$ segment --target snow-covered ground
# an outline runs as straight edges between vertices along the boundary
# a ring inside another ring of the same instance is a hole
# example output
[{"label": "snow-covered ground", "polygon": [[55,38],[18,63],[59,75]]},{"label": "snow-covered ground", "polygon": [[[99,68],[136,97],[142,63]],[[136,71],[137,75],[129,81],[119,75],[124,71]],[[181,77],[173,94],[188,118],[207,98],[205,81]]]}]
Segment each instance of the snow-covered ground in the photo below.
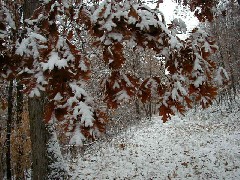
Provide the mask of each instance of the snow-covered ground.
[{"label": "snow-covered ground", "polygon": [[154,117],[152,121],[144,124],[141,129],[138,127],[132,127],[125,133],[115,138],[110,142],[101,143],[101,144],[96,143],[91,152],[87,152],[82,156],[77,159],[75,164],[71,164],[73,169],[72,174],[72,179],[138,179],[194,179],[228,179],[240,180],[240,107],[235,103],[233,110],[223,106],[219,107],[215,106],[205,110],[198,109],[197,112],[192,111],[188,113],[186,117],[181,118],[176,116],[170,121],[164,124],[161,121],[159,117]]}]

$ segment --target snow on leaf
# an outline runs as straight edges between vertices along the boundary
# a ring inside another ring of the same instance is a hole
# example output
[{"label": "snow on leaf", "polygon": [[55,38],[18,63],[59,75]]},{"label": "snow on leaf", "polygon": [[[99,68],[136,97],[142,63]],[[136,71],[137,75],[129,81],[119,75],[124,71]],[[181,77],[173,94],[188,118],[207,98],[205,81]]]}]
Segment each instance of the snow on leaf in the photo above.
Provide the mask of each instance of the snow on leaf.
[{"label": "snow on leaf", "polygon": [[[216,75],[214,79],[215,83],[216,81],[218,85],[223,85],[224,79],[225,77],[227,81],[228,79],[229,81],[229,77],[226,71],[223,67],[219,67],[216,73]],[[224,78],[223,76],[224,74]]]},{"label": "snow on leaf", "polygon": [[113,88],[114,89],[119,89],[120,87],[119,83],[116,81],[114,81]]},{"label": "snow on leaf", "polygon": [[173,88],[172,93],[172,98],[173,100],[177,100],[177,97],[179,97],[179,95],[176,88]]},{"label": "snow on leaf", "polygon": [[102,1],[104,2],[100,3],[99,7],[96,9],[91,17],[91,21],[94,23],[96,23],[98,19],[99,19],[102,14],[103,12],[104,14],[105,9],[108,4],[107,1]]},{"label": "snow on leaf", "polygon": [[87,96],[87,94],[85,90],[79,85],[75,82],[71,82],[70,84],[69,82],[70,87],[71,87],[74,94],[77,98],[81,98],[83,96],[81,95],[86,96]]},{"label": "snow on leaf", "polygon": [[59,92],[55,95],[54,99],[55,101],[59,101],[63,98]]},{"label": "snow on leaf", "polygon": [[119,33],[110,33],[109,32],[108,37],[114,40],[117,40],[119,42],[123,39],[123,35]]},{"label": "snow on leaf", "polygon": [[15,23],[11,14],[7,8],[3,7],[4,12],[6,16],[6,20],[5,18],[7,24],[13,29],[14,29],[15,31],[16,27]]},{"label": "snow on leaf", "polygon": [[130,100],[130,96],[128,94],[126,90],[123,90],[119,91],[116,95],[116,96],[115,100],[120,101],[126,101]]},{"label": "snow on leaf", "polygon": [[[81,118],[81,123],[84,124],[84,127],[92,127],[93,125],[94,118],[93,117],[93,111],[92,107],[89,106],[83,102],[79,102],[79,103],[78,107],[80,111],[78,112],[82,115]],[[75,111],[75,108],[74,109]]]},{"label": "snow on leaf", "polygon": [[200,62],[198,58],[196,58],[194,62],[194,67],[193,68],[194,70],[198,70],[202,71],[202,66],[201,68]]},{"label": "snow on leaf", "polygon": [[104,23],[103,28],[107,30],[108,31],[112,31],[113,28],[117,26],[112,20],[107,20],[105,24]]},{"label": "snow on leaf", "polygon": [[197,88],[201,85],[202,85],[205,80],[206,79],[202,76],[198,76],[197,78],[193,83],[196,88]]},{"label": "snow on leaf", "polygon": [[73,136],[71,138],[69,143],[73,145],[80,146],[84,145],[83,144],[83,142],[85,139],[84,135],[83,135],[80,130],[80,126],[79,123],[76,127],[74,133],[73,131]]},{"label": "snow on leaf", "polygon": [[37,88],[33,88],[30,93],[29,96],[30,97],[34,97],[35,96],[40,97],[40,92],[38,88],[36,87]]},{"label": "snow on leaf", "polygon": [[[32,57],[31,56],[35,59],[39,58],[39,50],[47,48],[47,46],[41,44],[43,44],[47,42],[47,39],[41,35],[33,32],[29,32],[28,35],[28,37],[24,38],[21,43],[16,45],[16,54],[23,56],[24,55],[28,57]],[[29,28],[28,31],[31,31]]]},{"label": "snow on leaf", "polygon": [[31,32],[29,36],[32,38],[36,38],[34,39],[39,40],[44,43],[47,42],[47,39],[43,36],[34,32]]},{"label": "snow on leaf", "polygon": [[58,52],[51,52],[47,62],[45,63],[41,63],[43,70],[43,71],[50,70],[50,71],[54,69],[54,67],[58,67],[56,68],[60,69],[64,68],[68,66],[67,61],[65,59],[61,59],[58,54]]}]

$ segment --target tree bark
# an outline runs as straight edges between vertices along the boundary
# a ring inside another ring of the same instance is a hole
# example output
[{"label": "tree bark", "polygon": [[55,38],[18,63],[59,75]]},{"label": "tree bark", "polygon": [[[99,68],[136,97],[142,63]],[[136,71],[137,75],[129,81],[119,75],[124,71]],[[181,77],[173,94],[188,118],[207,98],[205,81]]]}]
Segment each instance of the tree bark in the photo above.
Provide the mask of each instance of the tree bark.
[{"label": "tree bark", "polygon": [[16,180],[20,180],[24,179],[24,166],[22,166],[24,153],[23,141],[22,130],[21,132],[22,127],[22,123],[23,107],[24,106],[23,101],[23,95],[22,91],[23,89],[23,85],[18,82],[17,83],[17,102],[16,113],[17,111],[16,120],[16,128],[18,139],[17,145],[16,164],[16,169],[15,167],[16,173],[15,171]]},{"label": "tree bark", "polygon": [[[4,166],[3,159],[4,157],[3,152],[0,152],[0,179],[3,179],[4,177]],[[2,146],[4,145],[2,144],[0,144]],[[3,149],[4,148],[2,148],[2,149]]]},{"label": "tree bark", "polygon": [[[37,97],[29,98],[28,102],[28,106],[30,126],[30,134],[32,149],[32,180],[57,179],[67,179],[68,174],[66,170],[57,139],[56,133],[54,127],[53,123],[44,123],[44,116],[45,108],[47,104],[47,94],[41,92],[41,96]],[[38,0],[26,0],[23,8],[24,16],[25,18],[29,18],[32,14],[34,10],[38,7]]]},{"label": "tree bark", "polygon": [[[28,103],[29,118],[30,124],[30,135],[32,151],[32,179],[34,180],[38,180],[47,179],[48,169],[48,164],[47,143],[50,137],[50,135],[46,128],[44,121],[44,112],[45,100],[45,96],[42,92],[41,97],[37,97],[29,98]],[[30,18],[34,11],[38,6],[40,1],[36,0],[24,0],[23,11],[23,13],[24,19],[29,18]]]},{"label": "tree bark", "polygon": [[[0,179],[3,179],[4,177],[4,168],[5,170],[4,165],[5,165],[4,160],[4,148],[2,148],[2,151],[0,151]],[[1,125],[0,127],[0,138],[2,138],[2,135],[1,132],[2,134],[1,129]],[[4,145],[1,141],[0,139],[0,146],[2,147],[4,147]]]},{"label": "tree bark", "polygon": [[39,97],[30,98],[28,103],[29,107],[28,108],[29,112],[30,128],[30,134],[32,149],[32,179],[35,180],[40,180],[45,179],[47,178],[48,170],[48,162],[47,147],[47,143],[50,137],[50,135],[46,128],[44,121],[43,122],[44,116],[44,108],[45,104],[44,100],[44,96],[42,95],[43,96]]},{"label": "tree bark", "polygon": [[35,9],[37,9],[37,8],[39,5],[39,0],[24,0],[23,9],[23,15],[24,19],[29,18],[31,17]]},{"label": "tree bark", "polygon": [[11,180],[12,175],[11,160],[11,135],[12,123],[13,119],[12,121],[13,115],[12,117],[13,111],[13,81],[11,80],[9,84],[8,91],[8,113],[7,126],[6,143],[6,158],[7,174],[7,180]]},{"label": "tree bark", "polygon": [[[0,126],[0,147],[2,147],[0,151],[0,179],[3,179],[5,175],[6,169],[6,162],[5,157],[6,153],[5,140],[6,137],[4,128],[6,125],[6,123],[1,123]],[[5,120],[7,123],[5,116],[4,117],[6,107],[5,106],[5,102],[3,98],[1,97],[0,98],[0,122],[4,122]],[[1,96],[4,96],[6,95],[5,88],[5,81],[0,81],[1,86],[0,91],[1,89]]]}]

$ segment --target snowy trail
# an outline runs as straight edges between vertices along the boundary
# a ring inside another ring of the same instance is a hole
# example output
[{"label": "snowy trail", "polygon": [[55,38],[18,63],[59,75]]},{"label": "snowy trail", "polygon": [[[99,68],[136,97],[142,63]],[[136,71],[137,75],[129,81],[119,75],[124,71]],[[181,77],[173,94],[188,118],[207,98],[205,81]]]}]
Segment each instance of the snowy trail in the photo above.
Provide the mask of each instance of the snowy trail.
[{"label": "snowy trail", "polygon": [[175,116],[170,122],[163,124],[159,117],[155,117],[150,125],[142,129],[134,129],[126,134],[118,137],[110,143],[103,143],[99,149],[78,159],[72,179],[227,179],[240,180],[240,114],[238,109],[230,113],[225,112],[225,114],[212,108],[196,114],[190,114],[182,120]]}]

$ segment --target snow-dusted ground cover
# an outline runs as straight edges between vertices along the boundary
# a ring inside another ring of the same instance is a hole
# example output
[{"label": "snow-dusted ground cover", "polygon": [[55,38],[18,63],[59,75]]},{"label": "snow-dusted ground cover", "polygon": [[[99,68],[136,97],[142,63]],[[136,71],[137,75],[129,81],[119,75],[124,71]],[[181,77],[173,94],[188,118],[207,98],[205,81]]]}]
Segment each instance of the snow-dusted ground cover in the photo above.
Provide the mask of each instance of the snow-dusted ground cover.
[{"label": "snow-dusted ground cover", "polygon": [[188,113],[186,117],[180,118],[176,116],[170,121],[164,124],[161,121],[159,117],[154,117],[150,122],[143,124],[141,129],[138,127],[132,127],[126,133],[115,138],[110,142],[101,143],[101,144],[96,143],[91,152],[87,152],[76,160],[76,164],[71,164],[74,170],[72,172],[72,179],[165,179],[232,179],[236,180],[240,179],[240,109],[236,103],[232,110],[224,106],[220,107],[216,106],[210,108],[206,110],[197,110],[197,112],[192,111]]}]

